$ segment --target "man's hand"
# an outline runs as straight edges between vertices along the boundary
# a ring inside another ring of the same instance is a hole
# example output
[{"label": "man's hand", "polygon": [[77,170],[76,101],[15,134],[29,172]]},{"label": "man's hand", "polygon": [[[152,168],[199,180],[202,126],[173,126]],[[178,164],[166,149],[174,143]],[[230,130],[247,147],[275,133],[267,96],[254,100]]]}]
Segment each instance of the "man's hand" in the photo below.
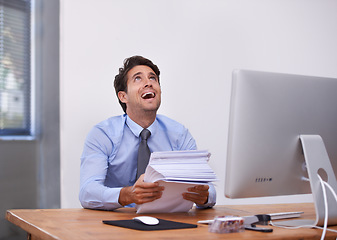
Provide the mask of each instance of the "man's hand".
[{"label": "man's hand", "polygon": [[196,185],[196,186],[188,188],[188,192],[183,193],[183,198],[187,200],[191,201],[199,205],[202,205],[207,203],[208,201],[209,191],[209,186],[207,185]]},{"label": "man's hand", "polygon": [[164,187],[159,185],[157,182],[155,183],[144,182],[144,174],[139,177],[139,178],[134,185],[129,187],[125,187],[121,189],[119,199],[119,203],[124,206],[132,203],[141,204],[153,201],[160,198],[162,196],[162,192],[164,189]]}]

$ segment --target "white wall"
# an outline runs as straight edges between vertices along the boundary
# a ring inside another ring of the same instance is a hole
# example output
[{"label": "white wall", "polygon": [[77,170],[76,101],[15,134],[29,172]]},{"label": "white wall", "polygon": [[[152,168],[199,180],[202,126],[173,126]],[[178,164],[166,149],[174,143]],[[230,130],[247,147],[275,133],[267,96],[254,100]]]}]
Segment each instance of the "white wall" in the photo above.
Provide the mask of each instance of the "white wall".
[{"label": "white wall", "polygon": [[208,149],[212,154],[211,165],[220,179],[217,188],[218,204],[278,202],[298,202],[311,200],[310,196],[282,197],[267,199],[231,200],[224,197],[224,182],[231,73],[234,68],[239,68],[320,76],[337,77],[337,1],[332,0],[148,0],[62,0],[61,4],[61,170],[61,207],[81,207],[78,201],[80,157],[85,137],[91,127],[96,123],[108,117],[122,113],[112,86],[113,79],[125,58],[137,54],[150,58],[158,65],[161,71],[162,105],[159,113],[172,117],[187,126],[197,141],[199,149]]}]

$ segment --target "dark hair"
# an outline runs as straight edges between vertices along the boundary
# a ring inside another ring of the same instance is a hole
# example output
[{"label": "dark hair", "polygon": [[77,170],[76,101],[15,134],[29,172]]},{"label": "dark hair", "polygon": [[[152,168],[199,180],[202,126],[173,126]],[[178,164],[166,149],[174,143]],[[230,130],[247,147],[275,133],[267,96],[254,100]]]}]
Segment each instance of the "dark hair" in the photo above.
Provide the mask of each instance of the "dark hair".
[{"label": "dark hair", "polygon": [[127,92],[127,73],[134,67],[140,65],[144,65],[150,67],[158,77],[158,83],[159,81],[159,77],[160,73],[159,69],[152,61],[141,56],[133,56],[125,59],[123,64],[124,64],[122,68],[119,68],[119,72],[120,73],[115,76],[114,85],[115,91],[120,104],[121,105],[124,112],[126,112],[126,104],[120,101],[118,97],[118,93],[119,91],[123,91]]}]

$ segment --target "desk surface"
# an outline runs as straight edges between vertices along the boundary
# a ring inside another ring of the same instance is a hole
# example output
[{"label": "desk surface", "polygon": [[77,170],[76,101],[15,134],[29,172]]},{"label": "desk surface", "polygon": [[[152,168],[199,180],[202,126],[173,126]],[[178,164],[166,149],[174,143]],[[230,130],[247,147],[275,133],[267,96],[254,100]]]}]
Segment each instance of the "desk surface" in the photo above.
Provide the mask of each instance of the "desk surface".
[{"label": "desk surface", "polygon": [[[102,211],[83,209],[42,209],[30,210],[26,209],[8,210],[6,216],[7,220],[20,227],[27,232],[32,237],[29,239],[83,239],[88,240],[93,239],[97,240],[106,239],[145,239],[149,240],[154,239],[181,239],[185,240],[190,239],[249,239],[320,239],[322,231],[317,229],[301,229],[291,230],[273,227],[274,231],[271,233],[264,233],[246,230],[245,232],[225,234],[209,233],[207,225],[198,224],[198,228],[156,231],[140,231],[107,225],[102,223],[102,220],[120,220],[131,219],[136,216],[135,209],[122,208],[115,211]],[[194,209],[187,213],[147,214],[146,215],[157,217],[162,219],[182,222],[196,224],[198,220],[212,219],[216,216],[227,215],[247,216],[248,215],[293,211],[304,211],[303,218],[314,218],[314,206],[310,203],[305,203],[301,204],[254,205],[239,205],[217,206],[211,209],[202,210]],[[336,239],[337,233],[327,232],[326,239]],[[337,226],[332,227],[337,230]]]}]

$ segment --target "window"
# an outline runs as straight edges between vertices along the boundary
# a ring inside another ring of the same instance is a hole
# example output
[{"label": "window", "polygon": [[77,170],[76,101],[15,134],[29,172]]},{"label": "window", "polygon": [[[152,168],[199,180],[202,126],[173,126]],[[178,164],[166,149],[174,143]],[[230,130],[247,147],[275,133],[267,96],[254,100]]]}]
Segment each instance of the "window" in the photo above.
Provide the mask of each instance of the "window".
[{"label": "window", "polygon": [[27,0],[0,0],[0,136],[32,135],[31,112],[31,49],[31,1]]}]

